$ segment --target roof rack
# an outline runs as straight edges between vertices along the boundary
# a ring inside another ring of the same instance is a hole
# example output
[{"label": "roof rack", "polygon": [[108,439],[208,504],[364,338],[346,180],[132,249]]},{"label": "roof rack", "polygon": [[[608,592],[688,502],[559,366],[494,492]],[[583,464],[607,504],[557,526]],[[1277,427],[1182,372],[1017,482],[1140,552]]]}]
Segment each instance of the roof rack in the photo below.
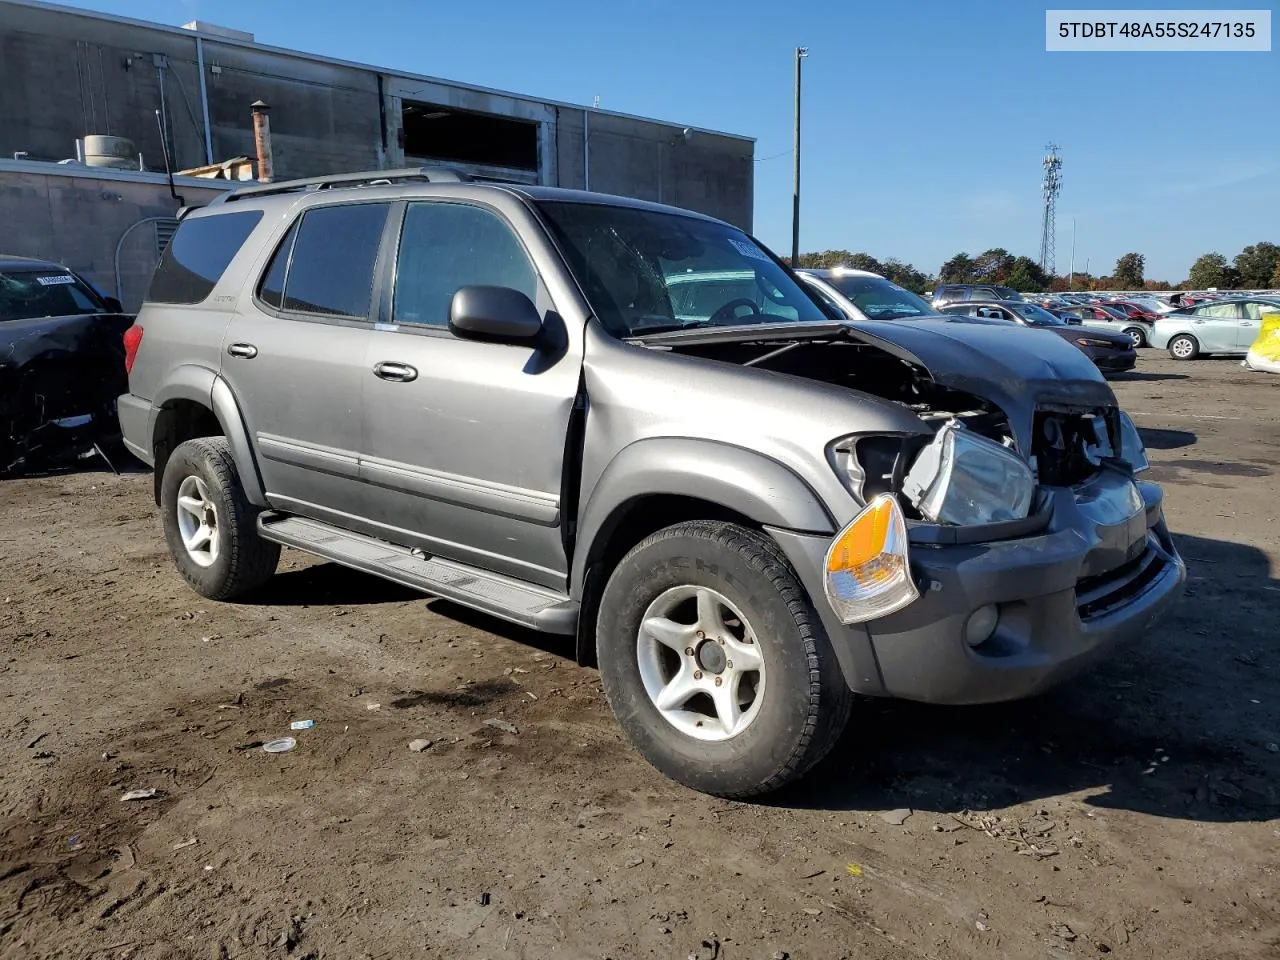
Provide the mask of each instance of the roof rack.
[{"label": "roof rack", "polygon": [[211,201],[211,205],[252,198],[295,192],[312,192],[340,187],[384,185],[402,181],[424,181],[429,183],[456,182],[468,182],[472,179],[467,175],[451,168],[442,166],[422,166],[420,167],[338,174],[270,183],[236,189],[223,194]]}]

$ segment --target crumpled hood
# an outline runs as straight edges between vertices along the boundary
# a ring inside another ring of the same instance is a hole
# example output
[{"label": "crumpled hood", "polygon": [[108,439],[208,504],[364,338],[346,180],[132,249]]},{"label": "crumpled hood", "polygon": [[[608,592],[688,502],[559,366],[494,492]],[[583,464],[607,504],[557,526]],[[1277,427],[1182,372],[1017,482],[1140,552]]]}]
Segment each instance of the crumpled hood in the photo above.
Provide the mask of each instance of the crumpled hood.
[{"label": "crumpled hood", "polygon": [[73,315],[0,321],[0,368],[16,369],[34,361],[50,361],[75,356],[101,358],[106,362],[123,364],[124,351],[121,337],[134,320],[131,316],[123,314],[77,314]]},{"label": "crumpled hood", "polygon": [[1086,409],[1109,408],[1118,405],[1113,392],[1092,362],[1080,350],[1048,330],[1034,330],[1002,323],[956,322],[940,318],[863,321],[850,325],[850,336],[924,368],[938,384],[989,400],[1006,413],[1021,450],[1030,451],[1034,410],[1040,406]]}]

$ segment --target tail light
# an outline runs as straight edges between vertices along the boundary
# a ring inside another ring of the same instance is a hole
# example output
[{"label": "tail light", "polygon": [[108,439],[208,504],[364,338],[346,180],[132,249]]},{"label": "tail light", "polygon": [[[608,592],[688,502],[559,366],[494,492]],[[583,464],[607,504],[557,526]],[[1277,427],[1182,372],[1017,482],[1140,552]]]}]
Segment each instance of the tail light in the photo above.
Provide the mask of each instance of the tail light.
[{"label": "tail light", "polygon": [[126,373],[131,373],[144,333],[143,327],[135,324],[126,330],[123,336],[123,341],[125,352],[124,361]]}]

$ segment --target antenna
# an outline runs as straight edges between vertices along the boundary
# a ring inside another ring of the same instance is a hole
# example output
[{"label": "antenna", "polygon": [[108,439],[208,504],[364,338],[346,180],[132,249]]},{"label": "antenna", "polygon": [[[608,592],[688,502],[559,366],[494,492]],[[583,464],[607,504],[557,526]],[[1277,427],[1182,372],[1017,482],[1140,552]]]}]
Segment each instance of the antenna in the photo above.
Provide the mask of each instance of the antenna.
[{"label": "antenna", "polygon": [[1056,214],[1056,201],[1062,186],[1062,168],[1063,162],[1059,154],[1060,146],[1050,143],[1046,148],[1047,152],[1042,161],[1043,173],[1043,210],[1040,261],[1041,269],[1051,276],[1055,274]]},{"label": "antenna", "polygon": [[163,158],[171,197],[178,203],[180,208],[185,206],[185,201],[176,191],[173,176],[168,146],[165,134],[165,130],[160,110],[156,109],[155,114],[160,134]]}]

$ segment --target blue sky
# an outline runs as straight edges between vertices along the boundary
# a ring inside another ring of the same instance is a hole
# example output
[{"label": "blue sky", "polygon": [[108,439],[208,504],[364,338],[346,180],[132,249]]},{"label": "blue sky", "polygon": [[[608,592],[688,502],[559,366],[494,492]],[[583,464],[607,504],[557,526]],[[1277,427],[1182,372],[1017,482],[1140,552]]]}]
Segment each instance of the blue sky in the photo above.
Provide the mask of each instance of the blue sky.
[{"label": "blue sky", "polygon": [[[553,5],[491,0],[484,4],[398,0],[308,0],[89,0],[74,5],[175,25],[195,17],[254,32],[260,42],[587,105],[597,95],[605,108],[757,137],[755,234],[783,254],[790,250],[793,48],[809,46],[805,69],[802,250],[842,248],[910,261],[931,274],[953,253],[999,246],[1037,258],[1040,227],[1040,159],[1049,141],[1062,145],[1065,182],[1058,209],[1058,269],[1068,269],[1073,217],[1077,223],[1076,266],[1109,273],[1117,256],[1133,249],[1146,255],[1148,277],[1181,281],[1195,256],[1214,249],[1232,258],[1246,243],[1280,240],[1280,135],[1275,98],[1280,86],[1280,53],[1047,53],[1044,49],[1045,6],[1020,0],[908,0],[879,4],[813,0],[802,7],[754,0],[650,0],[638,3],[561,0]],[[1199,1],[1200,9],[1250,6]]]}]

